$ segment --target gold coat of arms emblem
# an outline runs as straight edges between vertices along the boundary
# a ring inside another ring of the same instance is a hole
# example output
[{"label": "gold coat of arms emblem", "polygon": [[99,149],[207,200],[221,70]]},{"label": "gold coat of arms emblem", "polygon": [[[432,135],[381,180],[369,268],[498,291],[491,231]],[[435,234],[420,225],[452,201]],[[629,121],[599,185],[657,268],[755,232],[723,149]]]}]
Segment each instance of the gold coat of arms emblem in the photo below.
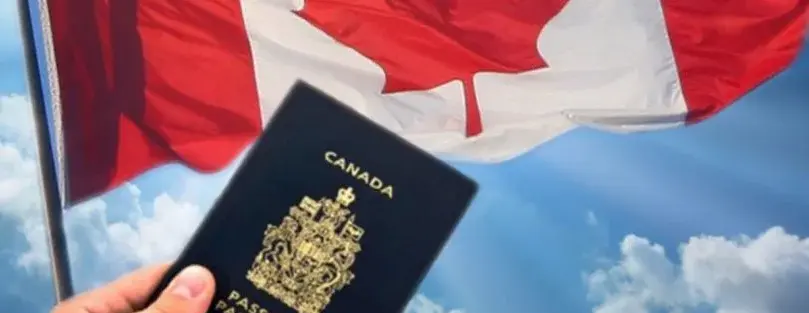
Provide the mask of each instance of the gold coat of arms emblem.
[{"label": "gold coat of arms emblem", "polygon": [[278,226],[270,224],[264,232],[263,247],[256,256],[253,263],[246,276],[255,287],[267,293],[299,313],[319,313],[328,305],[334,293],[349,285],[355,275],[350,270],[356,255],[361,249],[360,240],[365,230],[354,223],[356,217],[349,209],[350,204],[356,199],[351,187],[339,188],[335,199],[323,198],[317,201],[305,195],[299,204],[291,207],[289,213]]}]

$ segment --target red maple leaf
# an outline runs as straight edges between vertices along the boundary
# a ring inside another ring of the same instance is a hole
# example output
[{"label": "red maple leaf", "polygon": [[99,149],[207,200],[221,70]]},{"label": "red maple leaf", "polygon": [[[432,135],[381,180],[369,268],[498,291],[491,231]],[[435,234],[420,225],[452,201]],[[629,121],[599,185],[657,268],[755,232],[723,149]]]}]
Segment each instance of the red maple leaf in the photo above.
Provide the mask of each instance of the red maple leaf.
[{"label": "red maple leaf", "polygon": [[560,12],[568,0],[307,0],[303,9],[296,14],[338,41],[377,63],[385,71],[386,81],[382,93],[430,89],[453,80],[460,80],[463,84],[466,106],[466,134],[471,137],[480,133],[482,128],[472,76],[479,72],[517,73],[547,67],[536,47],[537,38],[548,21]]}]

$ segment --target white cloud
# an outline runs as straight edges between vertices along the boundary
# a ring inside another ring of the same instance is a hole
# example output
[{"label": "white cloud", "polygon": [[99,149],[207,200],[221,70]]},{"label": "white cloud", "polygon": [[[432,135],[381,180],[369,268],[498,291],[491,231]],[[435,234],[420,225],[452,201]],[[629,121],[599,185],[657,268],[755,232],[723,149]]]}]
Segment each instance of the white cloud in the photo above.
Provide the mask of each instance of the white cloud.
[{"label": "white cloud", "polygon": [[27,98],[21,95],[7,95],[5,96],[0,96],[0,140],[15,146],[24,153],[31,156],[35,156],[35,130],[31,105]]},{"label": "white cloud", "polygon": [[107,226],[107,234],[111,245],[117,248],[119,254],[141,264],[147,264],[157,262],[168,261],[176,257],[185,244],[190,238],[205,213],[198,206],[185,202],[177,201],[165,193],[156,197],[153,202],[154,212],[153,216],[139,216],[134,223],[114,223]]},{"label": "white cloud", "polygon": [[[17,217],[26,217],[34,204],[30,200],[32,195],[22,195],[35,188],[37,181],[36,157],[33,140],[33,126],[29,104],[24,97],[13,95],[11,96],[0,96],[0,213],[12,214]],[[21,199],[25,203],[19,203]]]},{"label": "white cloud", "polygon": [[34,129],[29,102],[22,96],[13,95],[9,96],[0,96],[0,215],[16,222],[16,230],[23,235],[28,247],[17,259],[16,264],[30,270],[36,270],[39,264],[46,264],[48,260],[40,200],[35,144],[33,135]]},{"label": "white cloud", "polygon": [[[64,215],[65,228],[67,234],[74,284],[77,290],[84,290],[113,279],[121,274],[140,266],[157,262],[170,261],[177,256],[200,222],[206,212],[198,206],[185,201],[180,201],[164,193],[149,201],[139,200],[136,205],[150,207],[154,213],[148,216],[137,210],[129,203],[123,203],[119,206],[112,205],[103,198],[93,199],[70,209]],[[35,276],[46,279],[49,269],[49,258],[43,220],[39,214],[18,220],[18,229],[24,236],[27,243],[25,250],[16,252],[15,264]],[[130,219],[126,221],[110,221],[108,213],[120,210],[131,211]]]},{"label": "white cloud", "polygon": [[31,116],[30,105],[25,97],[14,95],[9,96],[0,96],[0,213],[12,214],[17,217],[23,218],[28,216],[32,208],[36,203],[31,202],[32,194],[24,195],[24,193],[34,190],[37,183],[36,152],[34,148],[33,136],[34,128]]},{"label": "white cloud", "polygon": [[8,204],[17,199],[28,189],[34,187],[36,183],[35,177],[36,173],[36,164],[34,160],[22,154],[21,151],[11,144],[7,144],[0,141],[0,208],[6,208]]},{"label": "white cloud", "polygon": [[595,271],[587,276],[590,298],[599,302],[592,312],[599,313],[614,313],[689,312],[699,307],[713,307],[716,313],[805,313],[809,308],[809,297],[804,296],[809,287],[809,238],[802,238],[786,233],[781,227],[773,227],[755,238],[743,237],[736,239],[712,236],[698,236],[681,245],[679,251],[681,263],[677,264],[668,258],[663,247],[648,240],[634,235],[627,235],[621,244],[621,261],[611,267]]},{"label": "white cloud", "polygon": [[[109,274],[91,278],[85,283],[93,283],[111,278],[132,267],[156,262],[169,261],[176,257],[205,214],[205,210],[196,205],[175,199],[165,193],[159,195],[151,201],[143,201],[139,199],[133,203],[122,203],[119,207],[112,206],[103,198],[93,199],[70,209],[64,215],[64,219],[71,259],[74,272],[82,271],[82,267],[103,267]],[[29,210],[11,209],[25,213],[15,212],[11,216],[18,216],[19,231],[24,234],[29,247],[20,254],[15,263],[34,274],[43,275],[48,271],[49,259],[43,221],[37,205],[33,205]],[[113,210],[125,210],[130,212],[130,220],[121,222],[111,222],[107,213]],[[151,206],[154,213],[148,216],[138,209],[142,206]],[[135,199],[137,187],[133,185],[127,189]],[[16,198],[35,196],[34,192],[25,192]],[[38,203],[35,199],[19,199],[18,202],[25,202]],[[83,260],[92,260],[88,266]],[[15,206],[0,206],[3,209]],[[36,185],[28,188],[36,190]],[[8,212],[0,211],[3,215]],[[75,277],[78,281],[83,278]]]},{"label": "white cloud", "polygon": [[46,273],[49,260],[46,237],[46,231],[42,219],[28,219],[30,220],[21,221],[17,229],[24,234],[28,245],[28,249],[20,254],[16,261],[17,265],[29,271],[42,275]]},{"label": "white cloud", "polygon": [[[130,184],[121,187],[134,201],[114,203],[109,195],[91,200],[69,209],[64,215],[64,219],[69,245],[74,282],[78,290],[84,290],[110,280],[134,268],[157,262],[171,261],[177,256],[200,222],[206,211],[194,204],[176,199],[164,193],[146,201],[140,198],[141,192],[137,186]],[[30,229],[26,236],[32,239],[29,251],[21,255],[19,264],[36,273],[42,273],[47,270],[48,261],[44,235],[41,226],[37,229]],[[114,221],[110,220],[111,212],[129,212],[126,221]],[[153,214],[145,215],[141,207],[149,208]]]}]

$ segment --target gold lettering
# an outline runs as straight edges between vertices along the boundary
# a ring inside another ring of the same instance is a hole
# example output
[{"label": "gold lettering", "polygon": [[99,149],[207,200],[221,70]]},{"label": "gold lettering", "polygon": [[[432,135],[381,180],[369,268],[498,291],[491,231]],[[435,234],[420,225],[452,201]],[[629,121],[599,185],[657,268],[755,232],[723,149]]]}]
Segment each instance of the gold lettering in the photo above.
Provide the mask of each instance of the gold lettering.
[{"label": "gold lettering", "polygon": [[340,168],[345,171],[346,163],[345,159],[343,158],[338,158],[334,163],[334,165]]},{"label": "gold lettering", "polygon": [[214,306],[214,311],[218,311],[224,313],[269,313],[269,311],[255,302],[251,302],[249,298],[242,296],[237,290],[232,290],[227,297],[217,300]]},{"label": "gold lettering", "polygon": [[245,309],[246,311],[249,307],[249,302],[248,298],[242,298],[242,299],[236,302],[236,305],[241,307]]},{"label": "gold lettering", "polygon": [[346,169],[346,172],[353,176],[357,176],[361,168],[352,163],[349,163]]},{"label": "gold lettering", "polygon": [[336,153],[331,151],[327,151],[325,154],[325,159],[328,163],[332,164],[334,163],[334,159],[337,155]]},{"label": "gold lettering", "polygon": [[393,198],[393,186],[386,186],[380,190],[380,194],[381,193],[387,196],[391,199]]},{"label": "gold lettering", "polygon": [[367,172],[363,172],[360,175],[355,177],[357,179],[363,181],[367,186],[369,183],[369,173]]},{"label": "gold lettering", "polygon": [[232,290],[227,299],[232,301],[237,300],[240,298],[240,294],[237,291],[233,290]]},{"label": "gold lettering", "polygon": [[325,151],[324,158],[326,162],[358,180],[373,190],[390,199],[393,199],[393,192],[394,186],[386,184],[381,178],[375,176],[366,170],[363,170],[361,166],[339,155],[333,151]]},{"label": "gold lettering", "polygon": [[382,188],[383,186],[382,182],[379,178],[375,177],[372,177],[369,184],[371,187],[372,188],[378,190]]}]

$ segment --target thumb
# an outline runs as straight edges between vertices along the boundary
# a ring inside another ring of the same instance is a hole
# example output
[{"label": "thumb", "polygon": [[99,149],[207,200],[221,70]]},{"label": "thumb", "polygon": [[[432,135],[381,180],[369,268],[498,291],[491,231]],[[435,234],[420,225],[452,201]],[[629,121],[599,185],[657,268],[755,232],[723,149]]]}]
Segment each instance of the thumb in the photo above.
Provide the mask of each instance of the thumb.
[{"label": "thumb", "polygon": [[203,267],[194,265],[183,269],[168,285],[168,286],[154,303],[139,313],[205,313],[210,305],[214,293],[215,285],[213,276],[208,270]]}]

